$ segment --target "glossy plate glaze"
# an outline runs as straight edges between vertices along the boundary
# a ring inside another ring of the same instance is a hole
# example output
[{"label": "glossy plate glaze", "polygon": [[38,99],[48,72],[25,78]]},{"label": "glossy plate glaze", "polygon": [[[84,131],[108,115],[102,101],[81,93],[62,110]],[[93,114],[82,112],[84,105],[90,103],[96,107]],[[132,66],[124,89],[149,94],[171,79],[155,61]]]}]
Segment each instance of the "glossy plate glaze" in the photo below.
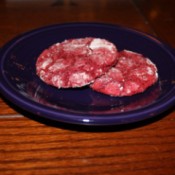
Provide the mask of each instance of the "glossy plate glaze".
[{"label": "glossy plate glaze", "polygon": [[[161,113],[171,107],[175,104],[175,54],[173,49],[151,36],[134,30],[114,25],[95,23],[69,23],[67,24],[62,24],[45,27],[25,33],[13,39],[2,48],[0,52],[0,75],[1,79],[0,88],[2,94],[11,101],[21,108],[31,113],[54,120],[67,123],[86,125],[116,125],[136,122],[150,118]],[[56,42],[60,42],[66,39],[75,38],[79,38],[82,37],[97,37],[106,39],[112,42],[117,46],[118,50],[126,49],[141,53],[145,56],[150,58],[156,65],[158,67],[159,81],[143,93],[135,95],[131,97],[112,97],[95,92],[88,87],[72,89],[58,89],[42,82],[36,74],[35,64],[38,56],[45,49]]]}]

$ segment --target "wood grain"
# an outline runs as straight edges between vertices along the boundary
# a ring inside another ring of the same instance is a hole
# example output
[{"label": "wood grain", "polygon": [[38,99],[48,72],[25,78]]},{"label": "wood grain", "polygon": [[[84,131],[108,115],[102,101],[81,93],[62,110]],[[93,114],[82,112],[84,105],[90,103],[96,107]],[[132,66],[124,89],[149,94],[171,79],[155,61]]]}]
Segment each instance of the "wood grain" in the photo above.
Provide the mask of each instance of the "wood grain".
[{"label": "wood grain", "polygon": [[19,119],[1,119],[0,128],[1,126],[0,143],[1,147],[0,152],[1,152],[0,171],[6,174],[17,174],[21,173],[28,174],[97,174],[114,174],[116,171],[121,173],[132,174],[138,174],[142,173],[149,174],[161,174],[174,172],[175,154],[175,136],[174,132],[175,124],[175,119],[172,113],[165,120],[161,120],[146,126],[129,130],[124,130],[120,132],[115,131],[111,132],[101,131],[102,132],[93,131],[89,132],[72,130],[67,130],[62,128],[50,126],[31,120],[25,118]]},{"label": "wood grain", "polygon": [[3,98],[0,98],[0,115],[5,115],[12,114],[16,114],[17,113],[14,108],[12,108],[3,100],[5,98],[1,99]]},{"label": "wood grain", "polygon": [[[85,127],[54,122],[37,116],[32,115],[23,111],[5,99],[2,94],[0,101],[0,174],[5,175],[68,175],[90,175],[113,175],[117,174],[132,175],[163,175],[167,174],[171,175],[175,175],[175,112],[174,108],[170,109],[162,114],[152,119],[138,123],[129,125],[108,127],[101,128],[97,127]],[[140,0],[90,0],[86,1],[76,0],[36,0],[24,1],[0,0],[0,47],[14,37],[24,32],[47,25],[68,22],[78,22],[83,21],[111,23],[133,28],[141,31],[149,33],[158,37],[175,47],[175,38],[172,34],[175,28],[174,1],[172,0],[167,1],[159,0],[152,1]]]},{"label": "wood grain", "polygon": [[157,0],[153,0],[155,1],[149,0],[135,0],[137,8],[138,8],[143,15],[146,21],[148,21],[149,25],[154,31],[158,38],[162,39],[164,42],[168,43],[173,47],[175,47],[175,42],[174,44],[175,36],[174,34],[173,34],[175,30],[175,24],[174,26],[175,20],[175,14],[174,9],[175,5],[175,1],[169,0],[171,1]]}]

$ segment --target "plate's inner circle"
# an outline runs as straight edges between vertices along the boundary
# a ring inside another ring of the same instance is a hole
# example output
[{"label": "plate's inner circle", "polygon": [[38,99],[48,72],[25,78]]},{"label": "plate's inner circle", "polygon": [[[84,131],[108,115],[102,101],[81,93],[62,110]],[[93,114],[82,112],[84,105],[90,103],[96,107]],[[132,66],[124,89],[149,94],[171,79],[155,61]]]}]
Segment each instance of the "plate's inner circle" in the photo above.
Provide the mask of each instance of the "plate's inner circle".
[{"label": "plate's inner circle", "polygon": [[145,107],[155,102],[156,100],[159,96],[161,92],[161,90],[159,82],[145,91],[144,93],[139,94],[129,97],[113,97],[96,92],[87,86],[83,87],[84,88],[72,89],[59,89],[50,86],[46,87],[47,85],[40,86],[35,82],[30,83],[32,84],[28,84],[28,92],[29,98],[33,99],[37,102],[46,106],[47,106],[59,109],[65,111],[80,113],[107,113],[119,113],[128,111],[132,111],[137,109]]}]

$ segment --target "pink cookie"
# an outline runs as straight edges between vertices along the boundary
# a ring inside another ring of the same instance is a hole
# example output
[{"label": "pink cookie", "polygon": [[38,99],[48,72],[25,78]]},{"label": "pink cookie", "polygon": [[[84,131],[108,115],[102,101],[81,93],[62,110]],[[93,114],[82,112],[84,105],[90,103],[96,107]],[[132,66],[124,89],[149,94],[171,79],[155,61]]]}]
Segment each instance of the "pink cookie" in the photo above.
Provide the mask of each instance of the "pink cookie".
[{"label": "pink cookie", "polygon": [[156,82],[158,78],[157,69],[155,65],[147,58],[140,54],[125,50],[119,53],[119,59],[117,64],[113,67],[104,75],[103,75],[95,80],[95,82],[91,84],[91,88],[96,91],[112,96],[130,96],[145,91],[148,87],[152,85]]},{"label": "pink cookie", "polygon": [[118,55],[117,49],[114,44],[104,39],[88,37],[87,38],[73,39],[66,40],[60,43],[55,44],[50,47],[42,52],[38,58],[36,64],[36,71],[38,76],[46,83],[54,86],[59,88],[81,87],[91,83],[98,77],[102,75],[112,66],[117,63],[117,53]]}]

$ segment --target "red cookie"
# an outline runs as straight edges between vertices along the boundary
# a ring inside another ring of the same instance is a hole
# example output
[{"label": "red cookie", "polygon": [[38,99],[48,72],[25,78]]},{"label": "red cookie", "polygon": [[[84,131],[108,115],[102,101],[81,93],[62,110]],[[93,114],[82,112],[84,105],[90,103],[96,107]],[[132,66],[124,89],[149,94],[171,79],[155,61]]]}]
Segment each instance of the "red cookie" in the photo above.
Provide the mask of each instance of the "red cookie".
[{"label": "red cookie", "polygon": [[148,87],[152,85],[156,82],[158,78],[157,69],[155,65],[147,58],[140,54],[125,50],[121,52],[120,51],[118,63],[113,67],[104,75],[100,76],[102,77],[97,78],[93,84],[91,84],[91,88],[96,91],[112,96],[130,96],[145,91]]},{"label": "red cookie", "polygon": [[91,83],[98,77],[102,75],[112,66],[116,64],[117,58],[117,53],[118,55],[117,49],[114,44],[104,39],[88,37],[87,38],[73,39],[66,40],[62,42],[53,45],[49,48],[43,51],[37,60],[36,65],[36,71],[38,76],[46,83],[54,86],[59,88],[81,87]]}]

